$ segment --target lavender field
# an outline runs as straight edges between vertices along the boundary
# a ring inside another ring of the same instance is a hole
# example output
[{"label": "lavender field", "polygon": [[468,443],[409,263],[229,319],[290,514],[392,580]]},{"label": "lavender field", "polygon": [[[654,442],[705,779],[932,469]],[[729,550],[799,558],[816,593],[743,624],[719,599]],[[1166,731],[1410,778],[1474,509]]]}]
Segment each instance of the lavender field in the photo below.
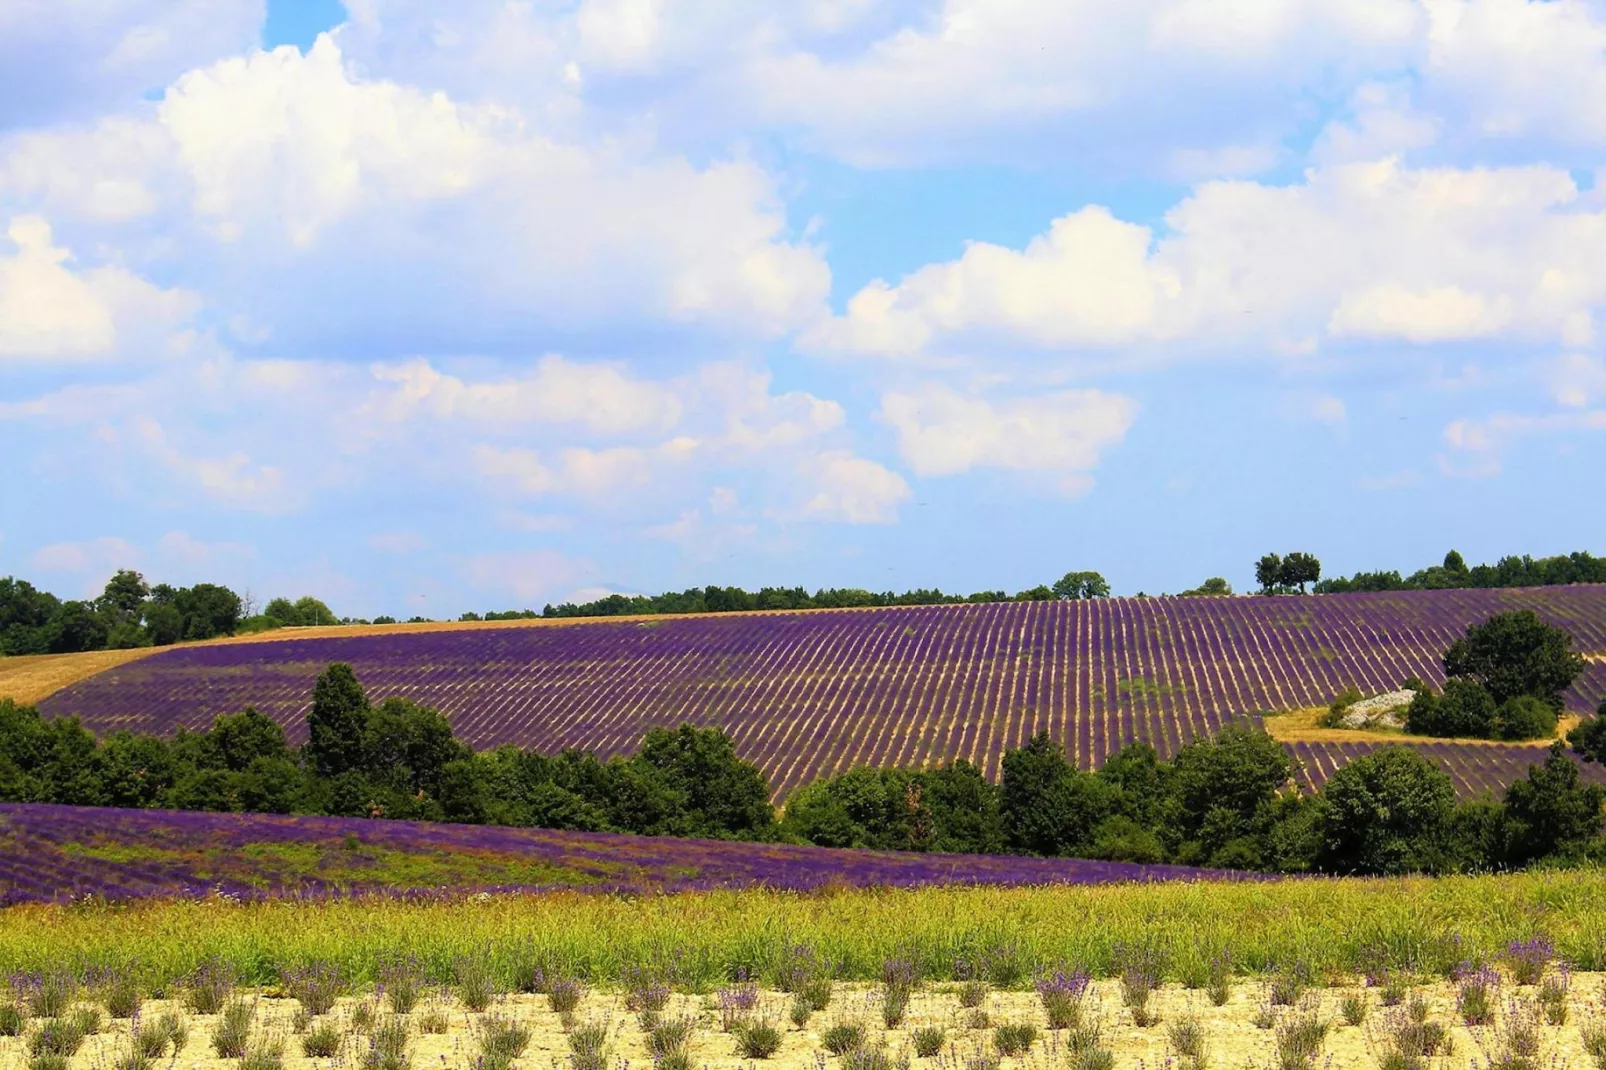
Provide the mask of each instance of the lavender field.
[{"label": "lavender field", "polygon": [[[447,712],[459,737],[478,748],[510,742],[550,752],[578,746],[606,756],[632,750],[647,727],[689,722],[726,728],[742,756],[760,764],[779,799],[807,781],[857,765],[914,765],[962,756],[995,777],[1002,754],[1044,729],[1063,740],[1081,767],[1092,767],[1129,740],[1146,739],[1164,754],[1242,714],[1324,705],[1350,684],[1372,694],[1412,676],[1442,682],[1441,651],[1469,625],[1505,609],[1528,608],[1573,634],[1577,648],[1597,657],[1566,699],[1569,712],[1588,713],[1606,693],[1606,585],[1540,589],[1423,591],[1274,598],[1151,598],[731,615],[290,639],[174,649],[113,669],[61,690],[40,704],[47,715],[76,715],[98,733],[121,728],[160,733],[205,726],[215,714],[256,706],[301,739],[313,680],[327,662],[349,661],[373,697],[404,696]],[[1456,775],[1464,792],[1522,775],[1537,749],[1462,745],[1434,752],[1443,763],[1472,763],[1478,770]],[[1305,761],[1317,774],[1345,752],[1331,744],[1303,744]]]},{"label": "lavender field", "polygon": [[303,816],[254,815],[0,804],[0,904],[72,901],[92,894],[114,900],[223,894],[241,898],[385,892],[572,889],[656,892],[756,888],[804,891],[822,887],[912,887],[959,884],[1001,886],[1102,883],[1222,877],[1208,870],[1094,861],[878,852],[606,834]]}]

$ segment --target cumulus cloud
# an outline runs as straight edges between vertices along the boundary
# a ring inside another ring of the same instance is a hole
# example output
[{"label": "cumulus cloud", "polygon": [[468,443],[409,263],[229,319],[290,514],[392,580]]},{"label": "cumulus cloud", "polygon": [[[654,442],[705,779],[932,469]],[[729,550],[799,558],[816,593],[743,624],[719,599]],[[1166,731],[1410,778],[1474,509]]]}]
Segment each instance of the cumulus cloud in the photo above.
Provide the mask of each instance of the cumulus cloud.
[{"label": "cumulus cloud", "polygon": [[461,104],[443,94],[355,74],[326,36],[305,55],[289,47],[223,60],[185,74],[145,116],[117,116],[89,128],[37,132],[17,143],[0,172],[0,189],[40,209],[153,237],[152,255],[180,242],[196,281],[227,279],[212,292],[232,321],[270,325],[276,341],[313,343],[362,325],[366,333],[461,347],[503,347],[520,338],[591,328],[695,327],[745,337],[775,336],[817,316],[830,281],[819,251],[793,237],[770,176],[752,162],[723,158],[701,166],[624,143],[594,146],[555,139],[508,107]]},{"label": "cumulus cloud", "polygon": [[143,555],[126,539],[108,536],[84,541],[51,543],[40,548],[29,557],[30,566],[40,572],[74,577],[81,582],[80,590],[84,597],[91,597],[100,592],[107,578],[120,569],[139,567]]},{"label": "cumulus cloud", "polygon": [[1533,437],[1552,437],[1606,431],[1606,408],[1537,414],[1496,413],[1481,419],[1464,418],[1453,421],[1444,428],[1442,438],[1447,449],[1439,458],[1441,470],[1453,477],[1486,478],[1498,475],[1503,471],[1503,454],[1516,440]]},{"label": "cumulus cloud", "polygon": [[1606,358],[1573,352],[1558,358],[1550,368],[1549,375],[1554,399],[1558,404],[1571,408],[1580,408],[1606,400]]},{"label": "cumulus cloud", "polygon": [[883,524],[896,522],[897,507],[911,496],[910,488],[902,476],[873,460],[855,456],[847,451],[826,451],[804,458],[797,466],[796,474],[804,490],[805,496],[798,514],[802,519],[861,524]]},{"label": "cumulus cloud", "polygon": [[613,498],[623,491],[645,487],[666,470],[687,462],[698,448],[695,438],[677,437],[653,447],[616,447],[601,449],[574,447],[559,450],[549,462],[535,450],[481,445],[474,450],[475,467],[481,477],[525,495],[567,494],[596,499]]},{"label": "cumulus cloud", "polygon": [[956,261],[925,266],[892,286],[878,279],[852,297],[844,314],[819,324],[805,341],[820,351],[899,357],[1142,346],[1145,353],[1216,353],[1247,344],[1268,355],[1306,356],[1327,341],[1394,339],[1423,344],[1486,337],[1553,338],[1583,345],[1593,336],[1592,309],[1606,299],[1606,214],[1579,206],[1577,185],[1565,170],[1541,166],[1488,169],[1416,169],[1388,159],[1312,169],[1302,182],[1285,187],[1237,180],[1206,183],[1167,213],[1164,237],[1090,207],[1063,217],[1021,251],[975,243]]},{"label": "cumulus cloud", "polygon": [[913,392],[884,394],[879,416],[896,430],[901,455],[919,475],[952,475],[978,468],[995,468],[1045,474],[1063,494],[1080,494],[1091,486],[1091,473],[1104,449],[1121,441],[1136,417],[1137,405],[1132,398],[1095,390],[1076,390],[996,401],[962,393],[944,385],[931,384]]},{"label": "cumulus cloud", "polygon": [[189,317],[195,306],[190,295],[160,289],[118,267],[104,266],[81,272],[74,270],[72,252],[55,244],[49,222],[38,216],[12,217],[6,232],[14,251],[8,255],[0,244],[0,359],[43,361],[112,357],[120,350],[119,328],[139,336],[141,326],[173,327]]}]

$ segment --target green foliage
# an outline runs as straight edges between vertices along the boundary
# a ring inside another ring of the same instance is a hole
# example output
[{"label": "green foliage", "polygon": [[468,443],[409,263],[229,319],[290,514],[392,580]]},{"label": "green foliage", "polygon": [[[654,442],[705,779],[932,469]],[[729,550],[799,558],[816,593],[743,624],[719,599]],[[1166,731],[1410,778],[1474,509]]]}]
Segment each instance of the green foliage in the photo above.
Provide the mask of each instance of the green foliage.
[{"label": "green foliage", "polygon": [[1465,637],[1452,644],[1443,657],[1446,676],[1471,679],[1483,684],[1498,705],[1520,696],[1535,696],[1559,712],[1563,705],[1562,694],[1586,668],[1582,656],[1572,650],[1572,637],[1564,630],[1544,623],[1529,609],[1496,614],[1481,624],[1469,627]]},{"label": "green foliage", "polygon": [[1324,787],[1321,823],[1323,835],[1322,868],[1341,873],[1401,874],[1444,869],[1446,843],[1457,803],[1452,778],[1411,747],[1387,746],[1352,761],[1335,772]]},{"label": "green foliage", "polygon": [[1441,564],[1420,570],[1405,579],[1396,571],[1360,572],[1351,577],[1321,581],[1314,589],[1319,593],[1424,589],[1540,587],[1580,583],[1606,583],[1606,558],[1595,557],[1586,552],[1536,559],[1526,555],[1502,557],[1496,564],[1468,567],[1460,554],[1452,549]]},{"label": "green foliage", "polygon": [[1085,600],[1110,597],[1110,585],[1100,573],[1091,571],[1073,571],[1066,574],[1053,584],[1050,590],[1054,598],[1065,600]]},{"label": "green foliage", "polygon": [[67,653],[110,648],[129,648],[211,638],[234,633],[240,624],[242,600],[226,587],[203,583],[186,589],[161,584],[151,587],[137,571],[117,571],[94,602],[64,601],[12,577],[0,578],[0,655]]},{"label": "green foliage", "polygon": [[1497,717],[1497,734],[1500,739],[1516,741],[1548,738],[1554,735],[1557,725],[1557,711],[1542,699],[1529,695],[1520,695],[1509,699],[1500,707]]},{"label": "green foliage", "polygon": [[1499,712],[1494,697],[1478,681],[1462,678],[1453,678],[1447,681],[1442,696],[1436,696],[1429,690],[1418,691],[1406,711],[1406,730],[1413,735],[1492,739],[1498,730]]},{"label": "green foliage", "polygon": [[1007,753],[1003,758],[1000,791],[1000,812],[1006,843],[1014,852],[1037,855],[1074,855],[1091,845],[1095,828],[1114,811],[1114,792],[1102,781],[1069,765],[1063,746],[1045,732],[1034,737],[1025,747]]},{"label": "green foliage", "polygon": [[1577,766],[1566,756],[1562,743],[1553,743],[1543,764],[1530,767],[1526,778],[1513,782],[1505,793],[1506,814],[1513,826],[1511,839],[1514,861],[1525,862],[1549,856],[1579,857],[1598,841],[1602,822],[1602,806],[1606,801],[1606,789],[1582,783]]},{"label": "green foliage", "polygon": [[1595,716],[1582,721],[1568,733],[1568,743],[1586,763],[1599,761],[1606,762],[1606,700],[1603,700],[1598,708]]},{"label": "green foliage", "polygon": [[327,667],[317,679],[308,718],[309,739],[304,751],[309,767],[319,776],[329,778],[362,769],[364,765],[365,735],[370,710],[368,699],[349,664],[335,663]]},{"label": "green foliage", "polygon": [[1221,597],[1230,596],[1234,593],[1231,584],[1223,577],[1209,577],[1197,588],[1180,592],[1180,596]]}]

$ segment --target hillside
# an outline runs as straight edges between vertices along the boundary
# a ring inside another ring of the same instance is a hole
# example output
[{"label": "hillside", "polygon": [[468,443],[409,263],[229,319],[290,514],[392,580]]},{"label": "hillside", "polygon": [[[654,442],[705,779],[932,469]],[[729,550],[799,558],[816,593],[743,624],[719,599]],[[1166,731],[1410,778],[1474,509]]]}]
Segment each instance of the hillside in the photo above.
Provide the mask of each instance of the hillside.
[{"label": "hillside", "polygon": [[[1563,588],[1355,594],[1300,598],[1131,599],[767,613],[571,623],[561,627],[479,627],[302,636],[177,647],[117,666],[52,694],[39,705],[47,715],[78,715],[90,729],[166,732],[252,705],[284,724],[299,739],[314,677],[329,661],[350,661],[372,696],[402,695],[448,712],[459,736],[479,749],[508,741],[550,752],[575,745],[608,755],[631,750],[647,727],[689,721],[726,727],[741,754],[761,764],[779,798],[811,779],[859,764],[912,765],[964,756],[995,777],[1001,754],[1044,729],[1063,739],[1079,765],[1090,768],[1127,741],[1147,738],[1164,753],[1247,712],[1321,706],[1350,683],[1374,693],[1411,676],[1441,682],[1440,653],[1468,625],[1506,608],[1530,608],[1571,632],[1582,651],[1606,654],[1606,585]],[[1477,775],[1458,774],[1463,790],[1521,775],[1537,748],[1464,745],[1438,751],[1445,764],[1476,764]],[[1595,660],[1566,700],[1573,714],[1590,713],[1606,692],[1606,663]],[[1305,744],[1313,778],[1349,744]]]},{"label": "hillside", "polygon": [[0,803],[0,906],[26,902],[65,902],[93,894],[116,900],[223,893],[242,898],[388,892],[575,889],[580,890],[684,891],[729,888],[910,887],[941,884],[1010,885],[1088,884],[1229,876],[1219,871],[1098,861],[838,850],[816,847],[325,817],[202,813]]}]

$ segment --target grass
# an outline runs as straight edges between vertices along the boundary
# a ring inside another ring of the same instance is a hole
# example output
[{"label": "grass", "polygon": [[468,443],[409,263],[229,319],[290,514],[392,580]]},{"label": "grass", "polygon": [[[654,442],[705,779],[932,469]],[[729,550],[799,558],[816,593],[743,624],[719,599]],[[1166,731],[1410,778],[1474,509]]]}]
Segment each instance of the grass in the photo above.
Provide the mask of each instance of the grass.
[{"label": "grass", "polygon": [[212,959],[247,984],[276,985],[282,970],[323,962],[353,983],[373,982],[381,963],[404,947],[429,981],[451,982],[454,963],[485,948],[504,977],[512,971],[514,954],[536,952],[560,975],[606,983],[630,967],[673,964],[682,984],[709,991],[744,969],[759,977],[774,977],[793,947],[806,943],[844,979],[877,980],[887,959],[916,955],[932,980],[951,979],[955,964],[1008,946],[1033,973],[1066,962],[1111,977],[1117,946],[1143,943],[1163,950],[1169,979],[1206,975],[1211,959],[1227,951],[1236,974],[1263,974],[1292,961],[1314,972],[1356,971],[1378,951],[1399,968],[1440,973],[1467,956],[1495,957],[1511,943],[1543,932],[1578,970],[1606,965],[1606,871],[1577,871],[1434,879],[1314,880],[1031,888],[945,888],[845,891],[812,895],[755,891],[638,896],[561,893],[421,901],[384,898],[233,903],[216,899],[75,906],[23,905],[0,911],[0,972],[131,968],[148,987],[176,981]]}]

